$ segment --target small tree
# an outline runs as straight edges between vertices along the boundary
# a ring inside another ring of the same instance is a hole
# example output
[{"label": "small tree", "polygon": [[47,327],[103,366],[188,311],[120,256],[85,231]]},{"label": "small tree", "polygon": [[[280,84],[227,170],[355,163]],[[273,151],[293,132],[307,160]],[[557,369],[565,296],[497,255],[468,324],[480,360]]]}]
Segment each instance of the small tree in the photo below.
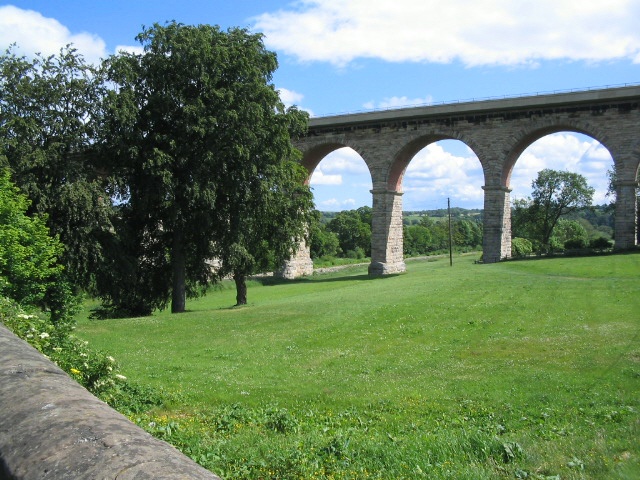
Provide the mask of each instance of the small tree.
[{"label": "small tree", "polygon": [[561,217],[574,211],[591,205],[594,189],[588,185],[585,177],[579,174],[570,172],[545,169],[538,173],[537,177],[532,183],[532,198],[525,200],[521,200],[515,204],[512,229],[515,236],[528,238],[535,242],[543,249],[549,249],[551,245],[551,239],[555,226]]},{"label": "small tree", "polygon": [[[232,274],[236,285],[236,305],[243,305],[247,303],[247,293],[246,278],[252,274],[277,269],[295,253],[302,240],[306,238],[307,226],[310,222],[313,203],[311,191],[303,182],[309,173],[297,162],[283,160],[290,152],[284,151],[280,155],[273,156],[273,162],[264,162],[263,168],[267,170],[258,176],[264,176],[260,182],[251,182],[255,188],[237,191],[227,197],[228,227],[216,237],[214,248],[215,257],[221,261],[220,275]],[[281,135],[289,135],[285,130]]]}]

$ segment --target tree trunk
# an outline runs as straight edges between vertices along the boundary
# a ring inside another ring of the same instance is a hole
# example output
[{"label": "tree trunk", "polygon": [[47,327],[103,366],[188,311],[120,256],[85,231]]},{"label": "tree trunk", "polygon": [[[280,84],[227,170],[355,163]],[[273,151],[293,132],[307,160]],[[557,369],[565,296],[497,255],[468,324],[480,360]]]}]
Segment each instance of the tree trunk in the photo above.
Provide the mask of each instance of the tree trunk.
[{"label": "tree trunk", "polygon": [[171,254],[172,276],[172,294],[171,313],[181,313],[185,311],[186,307],[186,258],[182,232],[174,232],[172,249]]},{"label": "tree trunk", "polygon": [[237,291],[236,299],[237,301],[236,306],[245,305],[247,304],[247,293],[246,278],[244,274],[237,273],[233,276],[236,286],[236,293]]}]

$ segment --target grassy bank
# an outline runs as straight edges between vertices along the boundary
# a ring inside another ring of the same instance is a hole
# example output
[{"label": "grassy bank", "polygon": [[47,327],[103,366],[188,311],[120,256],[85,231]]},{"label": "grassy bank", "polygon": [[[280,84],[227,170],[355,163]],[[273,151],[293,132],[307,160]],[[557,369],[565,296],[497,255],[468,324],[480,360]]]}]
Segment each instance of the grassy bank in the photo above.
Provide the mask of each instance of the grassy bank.
[{"label": "grassy bank", "polygon": [[235,292],[229,285],[187,305],[190,311],[178,316],[163,312],[149,318],[92,321],[81,318],[77,334],[117,358],[128,378],[172,391],[177,399],[170,409],[133,418],[157,435],[166,438],[212,470],[228,478],[557,478],[635,478],[640,470],[640,254],[475,265],[472,258],[459,258],[451,268],[447,260],[409,262],[407,274],[387,278],[369,279],[364,266],[293,282],[249,285],[249,306],[233,309]]}]

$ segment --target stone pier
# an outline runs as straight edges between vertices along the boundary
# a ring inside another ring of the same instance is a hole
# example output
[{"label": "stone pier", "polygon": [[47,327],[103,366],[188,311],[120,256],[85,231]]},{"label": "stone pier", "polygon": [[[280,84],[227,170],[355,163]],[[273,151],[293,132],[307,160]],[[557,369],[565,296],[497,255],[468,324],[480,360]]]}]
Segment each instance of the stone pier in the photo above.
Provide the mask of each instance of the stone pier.
[{"label": "stone pier", "polygon": [[371,263],[369,267],[369,275],[376,276],[401,273],[406,270],[403,253],[402,193],[384,189],[380,190],[372,190],[373,197],[371,259]]}]

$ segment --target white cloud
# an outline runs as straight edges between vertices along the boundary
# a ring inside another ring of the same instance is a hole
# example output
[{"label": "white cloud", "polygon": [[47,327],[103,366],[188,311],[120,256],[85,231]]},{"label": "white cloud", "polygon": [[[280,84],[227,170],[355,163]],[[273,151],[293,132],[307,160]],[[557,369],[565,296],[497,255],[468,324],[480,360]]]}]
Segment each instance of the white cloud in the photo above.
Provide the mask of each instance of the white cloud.
[{"label": "white cloud", "polygon": [[323,210],[340,210],[349,209],[364,205],[371,205],[371,196],[370,191],[372,187],[371,176],[367,166],[363,159],[352,149],[346,147],[337,150],[326,156],[315,169],[310,180],[317,208]]},{"label": "white cloud", "polygon": [[319,166],[314,171],[311,177],[310,181],[310,185],[342,185],[342,175],[326,175]]},{"label": "white cloud", "polygon": [[608,186],[608,180],[607,171],[612,169],[613,162],[609,151],[591,137],[565,132],[546,136],[533,143],[523,153],[517,162],[513,170],[510,183],[513,198],[521,198],[529,196],[531,192],[531,183],[536,178],[539,171],[546,168],[563,171],[569,171],[579,173],[587,178],[587,183],[595,189],[594,203],[598,204],[607,203],[605,196]]},{"label": "white cloud", "polygon": [[318,203],[315,207],[321,210],[335,211],[349,209],[356,205],[356,201],[352,198],[348,198],[343,200],[339,200],[336,198],[329,198],[331,199],[324,200]]},{"label": "white cloud", "polygon": [[305,108],[300,105],[304,97],[304,95],[298,92],[293,91],[285,88],[278,88],[279,95],[282,102],[287,108],[296,105],[300,109],[305,111],[312,117],[314,116],[313,112],[309,109]]},{"label": "white cloud", "polygon": [[535,65],[538,61],[559,59],[597,61],[626,58],[633,62],[640,63],[640,31],[637,27],[637,20],[640,16],[640,2],[633,0],[586,1],[582,0],[540,0],[525,3],[510,0],[397,0],[390,2],[364,0],[299,0],[288,8],[254,18],[254,29],[265,33],[268,46],[305,61],[323,61],[343,66],[358,58],[376,58],[392,62],[428,62],[445,63],[459,61],[468,66],[483,65]]},{"label": "white cloud", "polygon": [[[456,205],[482,205],[483,199],[483,176],[481,164],[475,155],[468,148],[462,149],[470,155],[462,156],[452,153],[450,142],[438,142],[429,145],[418,153],[412,160],[404,174],[403,185],[405,209],[411,210],[437,208],[450,197]],[[461,142],[452,142],[457,144]]]},{"label": "white cloud", "polygon": [[610,162],[612,161],[611,154],[605,147],[595,140],[592,140],[590,144],[589,150],[585,153],[589,158],[601,160],[605,161]]},{"label": "white cloud", "polygon": [[369,175],[369,171],[367,165],[359,154],[352,149],[347,147],[336,150],[324,158],[319,165],[323,172],[337,172],[353,174],[365,174]]},{"label": "white cloud", "polygon": [[106,44],[99,36],[85,32],[71,33],[69,29],[53,18],[48,18],[35,11],[20,9],[10,5],[0,7],[0,45],[4,48],[16,42],[20,53],[29,56],[33,56],[37,53],[47,56],[57,53],[68,44],[72,44],[85,58],[86,62],[94,63],[107,56]]},{"label": "white cloud", "polygon": [[287,106],[291,106],[295,104],[299,104],[304,97],[304,95],[294,91],[283,88],[278,88],[278,92],[283,103]]}]

